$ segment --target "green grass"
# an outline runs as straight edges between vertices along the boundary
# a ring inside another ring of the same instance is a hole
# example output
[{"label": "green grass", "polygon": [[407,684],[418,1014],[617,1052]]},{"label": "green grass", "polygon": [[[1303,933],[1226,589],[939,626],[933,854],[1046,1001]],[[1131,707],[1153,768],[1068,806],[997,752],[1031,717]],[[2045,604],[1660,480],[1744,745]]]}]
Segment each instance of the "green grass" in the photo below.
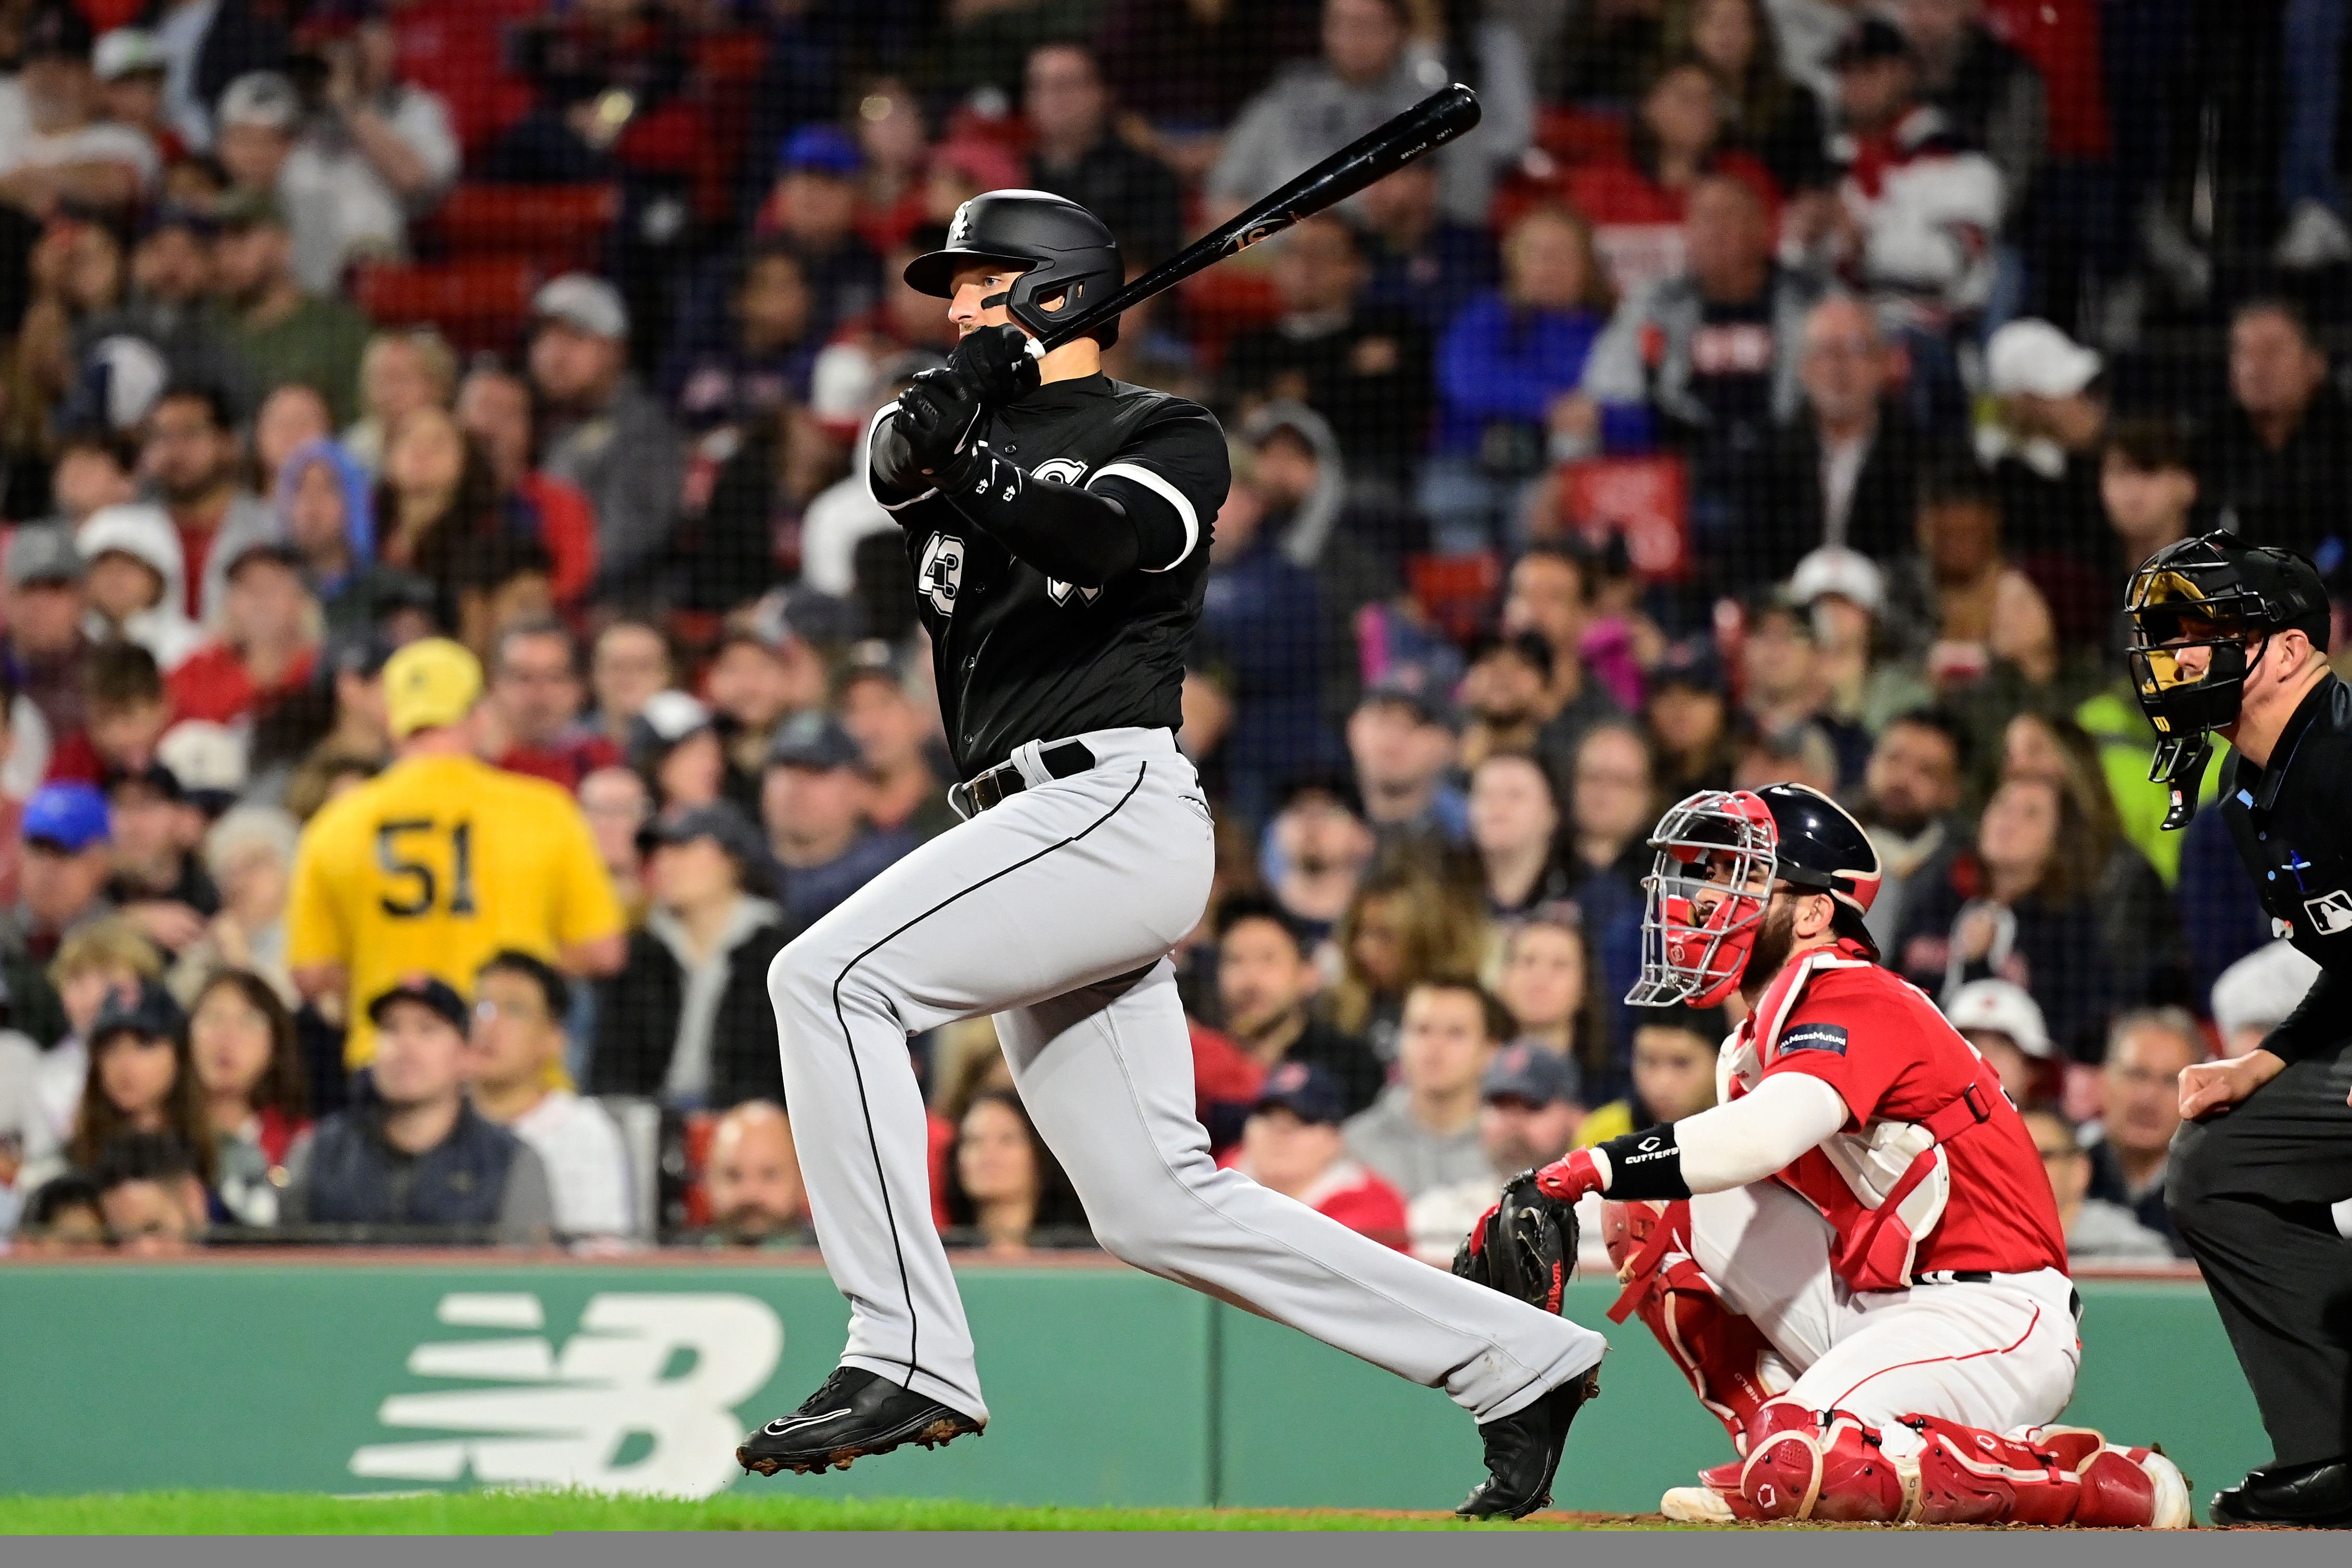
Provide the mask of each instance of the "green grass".
[{"label": "green grass", "polygon": [[181,1491],[59,1497],[0,1497],[0,1534],[371,1534],[494,1535],[593,1531],[1426,1531],[1508,1528],[1593,1529],[1595,1521],[1555,1516],[1521,1526],[1475,1525],[1444,1517],[1348,1511],[1221,1511],[1202,1509],[1026,1508],[940,1500],[814,1499],[729,1494],[700,1501],[548,1491],[493,1491],[357,1498],[235,1491]]}]

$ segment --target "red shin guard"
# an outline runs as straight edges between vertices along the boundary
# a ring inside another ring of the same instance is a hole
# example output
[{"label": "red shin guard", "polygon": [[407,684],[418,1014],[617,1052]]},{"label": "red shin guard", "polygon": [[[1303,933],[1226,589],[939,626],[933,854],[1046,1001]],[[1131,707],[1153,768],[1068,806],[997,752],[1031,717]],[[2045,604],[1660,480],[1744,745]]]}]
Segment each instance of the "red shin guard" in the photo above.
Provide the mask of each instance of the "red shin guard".
[{"label": "red shin guard", "polygon": [[1916,1458],[1889,1458],[1878,1433],[1843,1410],[1817,1414],[1783,1402],[1768,1406],[1748,1437],[1745,1460],[1707,1470],[1701,1479],[1742,1519],[2145,1528],[2160,1521],[2157,1482],[2145,1464],[2149,1451],[2109,1447],[2097,1432],[2051,1427],[2008,1438],[1938,1417],[1914,1416],[1902,1419],[1921,1443]]},{"label": "red shin guard", "polygon": [[1739,1450],[1773,1392],[1760,1367],[1771,1347],[1752,1322],[1726,1305],[1691,1256],[1689,1205],[1685,1201],[1659,1206],[1643,1203],[1605,1203],[1602,1238],[1626,1290],[1609,1317],[1621,1323],[1628,1313],[1637,1314],[1686,1377],[1703,1406],[1724,1424]]}]

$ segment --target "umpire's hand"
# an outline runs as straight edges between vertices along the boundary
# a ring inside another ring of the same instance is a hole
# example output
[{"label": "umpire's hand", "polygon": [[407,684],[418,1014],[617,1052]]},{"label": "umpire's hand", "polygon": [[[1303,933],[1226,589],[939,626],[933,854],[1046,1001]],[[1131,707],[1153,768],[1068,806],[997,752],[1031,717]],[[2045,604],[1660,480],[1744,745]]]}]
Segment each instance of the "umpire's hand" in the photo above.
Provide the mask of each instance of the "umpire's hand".
[{"label": "umpire's hand", "polygon": [[2258,1049],[2238,1057],[2192,1064],[2183,1069],[2179,1079],[2179,1113],[2184,1120],[2191,1120],[2226,1109],[2247,1097],[2284,1069],[2283,1059],[2266,1050]]}]

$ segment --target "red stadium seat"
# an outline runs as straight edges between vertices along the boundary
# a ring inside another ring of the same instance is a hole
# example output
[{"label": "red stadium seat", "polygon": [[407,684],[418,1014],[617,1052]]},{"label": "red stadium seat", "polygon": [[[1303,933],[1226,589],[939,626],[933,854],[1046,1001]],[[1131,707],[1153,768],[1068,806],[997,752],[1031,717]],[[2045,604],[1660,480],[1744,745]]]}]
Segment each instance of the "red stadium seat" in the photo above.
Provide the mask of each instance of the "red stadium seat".
[{"label": "red stadium seat", "polygon": [[1622,161],[1630,154],[1626,123],[1622,116],[1563,106],[1552,106],[1538,110],[1534,144],[1570,167],[1585,163]]},{"label": "red stadium seat", "polygon": [[1187,319],[1204,367],[1213,371],[1221,363],[1226,343],[1236,334],[1271,323],[1280,315],[1280,304],[1270,275],[1265,267],[1229,263],[1207,268],[1179,287]]},{"label": "red stadium seat", "polygon": [[432,220],[432,232],[451,258],[529,257],[551,273],[593,264],[606,235],[618,217],[621,204],[617,187],[607,183],[558,185],[466,183],[455,188]]},{"label": "red stadium seat", "polygon": [[1476,634],[1490,617],[1502,588],[1503,569],[1500,558],[1490,550],[1465,556],[1412,556],[1406,562],[1411,596],[1430,619],[1452,639],[1465,643]]},{"label": "red stadium seat", "polygon": [[359,267],[353,277],[353,297],[373,320],[386,326],[432,324],[462,350],[502,350],[511,346],[529,311],[530,298],[546,271],[526,258],[500,256],[425,265],[379,264]]}]

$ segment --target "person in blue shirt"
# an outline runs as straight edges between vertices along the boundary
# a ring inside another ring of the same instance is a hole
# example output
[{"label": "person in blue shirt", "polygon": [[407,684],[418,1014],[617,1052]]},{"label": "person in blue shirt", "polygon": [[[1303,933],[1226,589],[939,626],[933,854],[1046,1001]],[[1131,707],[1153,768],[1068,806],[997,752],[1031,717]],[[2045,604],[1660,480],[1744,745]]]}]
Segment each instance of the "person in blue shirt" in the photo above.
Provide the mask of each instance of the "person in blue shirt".
[{"label": "person in blue shirt", "polygon": [[1433,334],[1442,333],[1474,298],[1495,287],[1499,271],[1495,238],[1484,225],[1466,225],[1447,216],[1441,207],[1439,172],[1433,162],[1425,159],[1412,162],[1368,188],[1359,201],[1359,215],[1367,226],[1370,275],[1364,295],[1366,305],[1412,310]]},{"label": "person in blue shirt", "polygon": [[1237,465],[1234,485],[1218,516],[1194,660],[1217,677],[1234,710],[1223,751],[1230,811],[1246,826],[1259,825],[1272,813],[1277,790],[1293,779],[1332,770],[1344,761],[1324,711],[1325,620],[1316,572],[1294,559],[1277,525],[1292,520],[1257,484],[1252,465]]},{"label": "person in blue shirt", "polygon": [[1607,323],[1612,300],[1585,220],[1563,207],[1533,208],[1514,224],[1503,243],[1505,285],[1465,306],[1444,335],[1435,358],[1439,407],[1434,444],[1420,491],[1441,553],[1460,554],[1517,541],[1523,530],[1520,519],[1531,484],[1559,461],[1594,455],[1605,441],[1602,413],[1578,391],[1589,352]]}]

